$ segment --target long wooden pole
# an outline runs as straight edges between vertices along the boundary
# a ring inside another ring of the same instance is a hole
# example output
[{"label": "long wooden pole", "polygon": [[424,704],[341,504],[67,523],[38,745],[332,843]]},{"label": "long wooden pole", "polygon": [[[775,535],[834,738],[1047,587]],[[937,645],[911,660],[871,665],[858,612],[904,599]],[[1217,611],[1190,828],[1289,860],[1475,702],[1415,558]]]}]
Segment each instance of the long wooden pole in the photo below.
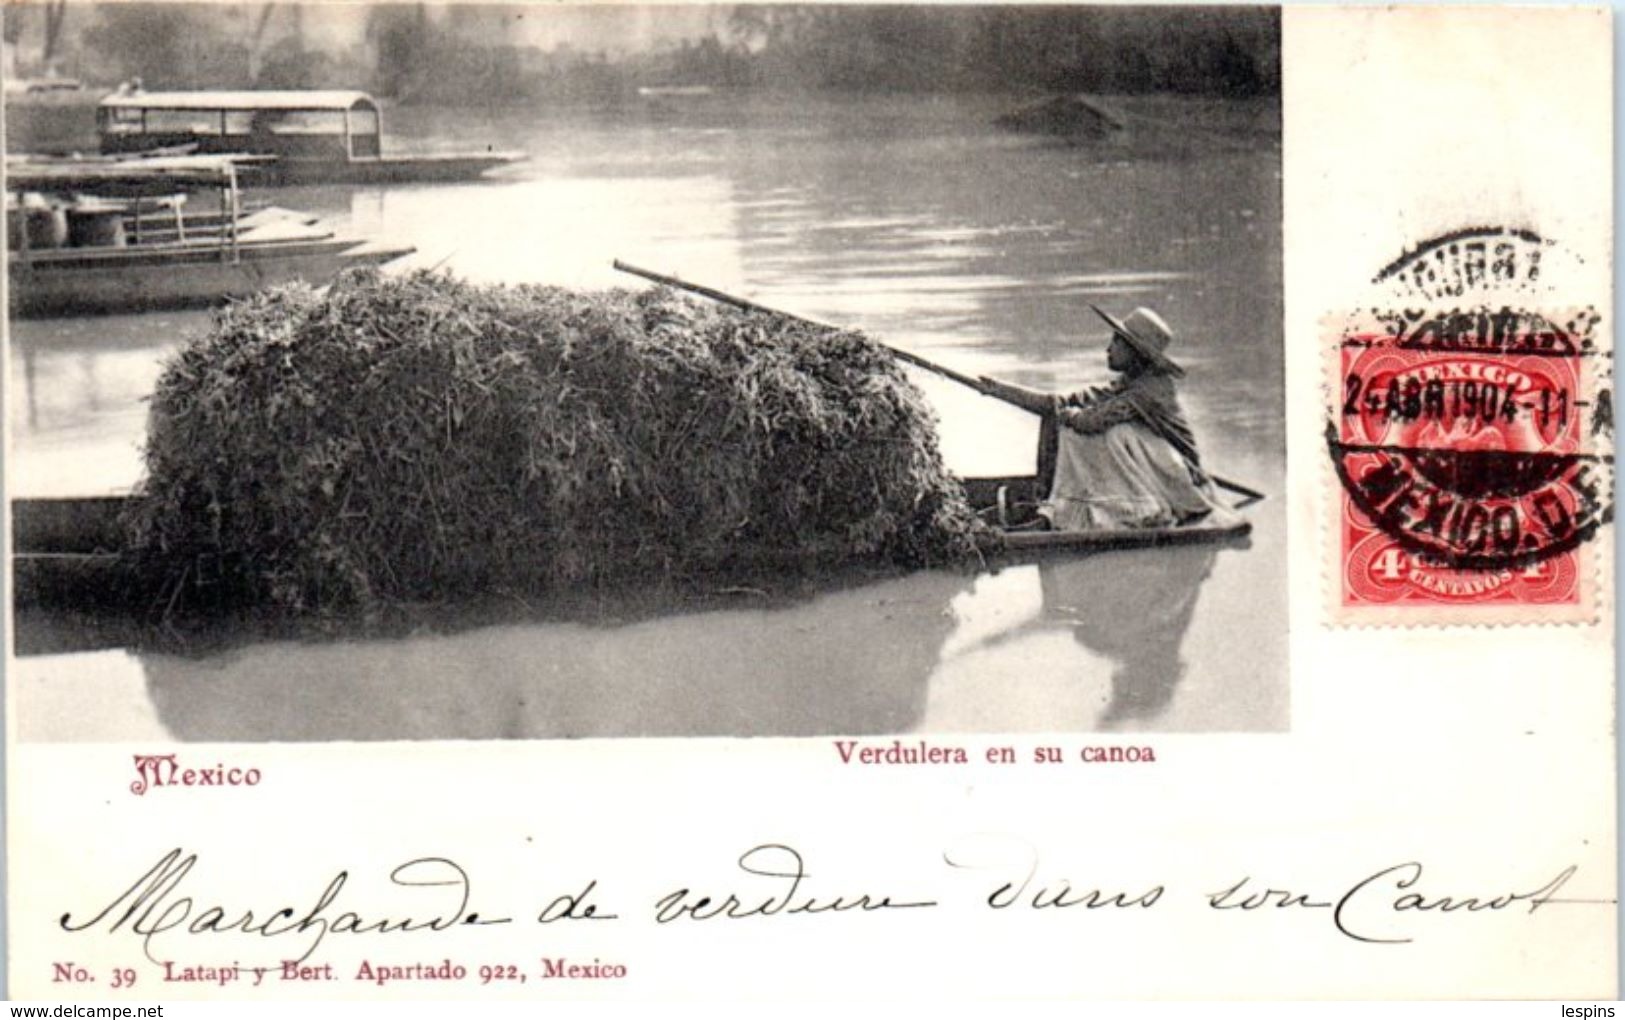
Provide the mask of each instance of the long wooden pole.
[{"label": "long wooden pole", "polygon": [[[698,294],[743,310],[774,315],[833,331],[839,331],[838,327],[791,313],[772,308],[702,285],[693,283],[625,263],[617,259],[612,263],[615,269],[659,283]],[[990,396],[999,396],[979,380],[936,363],[907,351],[882,344],[891,354],[904,361],[940,375]]]},{"label": "long wooden pole", "polygon": [[[760,304],[705,286],[629,264],[617,259],[612,264],[616,270],[641,277],[657,283],[688,291],[743,310],[778,316],[832,331],[838,331],[838,327]],[[1038,409],[997,390],[978,379],[953,370],[906,351],[882,344],[892,354],[902,360],[967,386],[981,393],[1033,413],[1041,413]],[[1262,492],[1209,473],[1214,483],[1251,501],[1257,501],[1266,498]]]}]

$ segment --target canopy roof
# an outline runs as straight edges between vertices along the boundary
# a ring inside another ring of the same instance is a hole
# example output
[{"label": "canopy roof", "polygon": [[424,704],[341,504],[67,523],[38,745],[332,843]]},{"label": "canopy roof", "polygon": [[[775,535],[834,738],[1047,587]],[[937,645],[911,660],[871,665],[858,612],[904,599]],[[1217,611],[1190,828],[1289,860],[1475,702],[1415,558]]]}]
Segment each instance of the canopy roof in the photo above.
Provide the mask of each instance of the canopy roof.
[{"label": "canopy roof", "polygon": [[87,191],[126,190],[138,193],[159,193],[188,185],[231,187],[234,182],[234,164],[265,162],[264,157],[240,156],[182,156],[112,160],[84,159],[48,159],[7,157],[5,164],[5,182],[8,189],[16,191],[83,190]]},{"label": "canopy roof", "polygon": [[262,91],[192,91],[115,93],[104,98],[99,105],[104,108],[195,110],[346,110],[359,106],[376,108],[376,103],[367,93],[350,90],[266,90]]}]

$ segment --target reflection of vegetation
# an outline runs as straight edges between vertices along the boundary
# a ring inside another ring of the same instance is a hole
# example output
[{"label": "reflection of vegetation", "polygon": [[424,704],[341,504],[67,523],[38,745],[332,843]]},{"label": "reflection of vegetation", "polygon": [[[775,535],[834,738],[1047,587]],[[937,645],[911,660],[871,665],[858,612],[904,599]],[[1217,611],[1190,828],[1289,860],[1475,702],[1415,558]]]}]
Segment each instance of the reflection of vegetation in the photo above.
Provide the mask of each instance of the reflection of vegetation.
[{"label": "reflection of vegetation", "polygon": [[[925,91],[1029,89],[1130,93],[1161,91],[1238,95],[1267,95],[1279,89],[1279,14],[1270,8],[1173,8],[896,5],[738,5],[683,39],[653,48],[609,54],[554,41],[547,48],[521,44],[514,7],[478,4],[378,4],[367,13],[365,32],[345,49],[304,30],[299,4],[100,3],[44,27],[78,71],[110,82],[140,75],[149,87],[364,87],[405,102],[512,104],[546,98],[617,97],[644,85],[698,85]],[[608,20],[629,9],[609,6],[602,14]]]}]

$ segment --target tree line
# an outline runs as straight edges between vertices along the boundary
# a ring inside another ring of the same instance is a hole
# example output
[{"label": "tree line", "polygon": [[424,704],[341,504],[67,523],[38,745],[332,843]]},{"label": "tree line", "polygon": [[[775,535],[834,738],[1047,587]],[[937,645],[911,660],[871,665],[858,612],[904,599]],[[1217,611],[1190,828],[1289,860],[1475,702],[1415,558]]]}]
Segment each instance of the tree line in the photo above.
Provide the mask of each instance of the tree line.
[{"label": "tree line", "polygon": [[[301,29],[297,4],[106,3],[73,9],[65,31],[60,6],[47,34],[58,65],[92,79],[141,79],[147,88],[363,88],[402,102],[503,104],[558,97],[606,98],[652,84],[883,91],[1035,90],[1110,93],[1172,92],[1242,96],[1273,95],[1280,86],[1279,12],[1261,7],[1126,8],[1113,6],[741,5],[729,10],[712,33],[652,51],[607,54],[558,44],[545,50],[504,41],[501,26],[514,9],[473,5],[380,4],[368,10],[362,39],[337,48]],[[21,49],[29,29],[11,18],[6,37]],[[268,33],[273,14],[294,21]]]}]

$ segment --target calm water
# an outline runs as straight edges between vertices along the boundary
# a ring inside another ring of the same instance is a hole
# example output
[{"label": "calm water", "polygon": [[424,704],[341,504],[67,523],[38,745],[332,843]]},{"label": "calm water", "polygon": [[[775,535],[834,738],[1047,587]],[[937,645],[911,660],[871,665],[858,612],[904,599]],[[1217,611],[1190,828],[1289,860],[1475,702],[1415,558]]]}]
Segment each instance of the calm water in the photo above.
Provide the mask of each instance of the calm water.
[{"label": "calm water", "polygon": [[[1278,113],[1270,106],[1163,99],[1121,101],[1135,126],[1128,139],[1076,148],[992,129],[1007,99],[697,97],[610,111],[396,111],[389,125],[401,148],[520,147],[532,158],[476,184],[286,189],[251,196],[322,215],[346,231],[418,247],[404,266],[440,265],[474,280],[641,287],[609,265],[617,257],[853,327],[956,368],[1056,390],[1104,379],[1104,337],[1088,303],[1122,314],[1138,303],[1157,306],[1181,336],[1175,354],[1190,370],[1182,394],[1210,466],[1275,494],[1283,490]],[[521,622],[397,640],[256,642],[201,657],[125,649],[27,655],[16,670],[21,735],[34,740],[172,737],[205,740],[1085,730],[1259,730],[1286,726],[1284,515],[1279,499],[1254,508],[1251,548],[1120,553],[967,575],[927,574],[840,585],[790,601],[747,594],[720,609],[572,623]],[[146,396],[165,354],[207,322],[205,314],[180,313],[12,324],[9,480],[16,496],[118,492],[137,482]],[[945,456],[964,475],[1031,470],[1035,427],[1031,417],[922,373],[917,378],[941,414]],[[28,649],[48,649],[63,620],[23,620]]]}]

